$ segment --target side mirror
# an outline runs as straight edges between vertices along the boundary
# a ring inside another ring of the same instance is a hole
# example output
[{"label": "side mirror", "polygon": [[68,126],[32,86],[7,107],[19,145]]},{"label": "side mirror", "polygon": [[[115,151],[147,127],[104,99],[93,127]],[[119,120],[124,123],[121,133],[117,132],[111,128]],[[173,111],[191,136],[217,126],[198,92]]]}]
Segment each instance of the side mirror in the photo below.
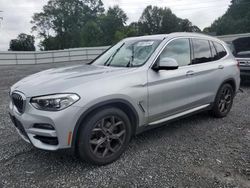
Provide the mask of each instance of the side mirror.
[{"label": "side mirror", "polygon": [[162,70],[173,70],[178,69],[179,66],[176,60],[172,58],[162,58],[164,59],[159,59],[158,63],[154,65],[156,66],[153,67],[153,69],[157,71]]}]

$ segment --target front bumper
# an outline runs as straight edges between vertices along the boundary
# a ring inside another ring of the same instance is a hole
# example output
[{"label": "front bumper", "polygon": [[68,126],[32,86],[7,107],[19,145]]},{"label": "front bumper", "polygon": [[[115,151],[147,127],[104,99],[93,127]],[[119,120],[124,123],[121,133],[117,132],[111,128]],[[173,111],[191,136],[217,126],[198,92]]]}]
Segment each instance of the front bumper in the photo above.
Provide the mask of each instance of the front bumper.
[{"label": "front bumper", "polygon": [[[71,106],[61,111],[52,112],[46,111],[37,110],[29,103],[27,98],[24,113],[20,114],[13,103],[10,100],[9,109],[9,113],[12,121],[19,134],[25,141],[30,143],[36,147],[40,149],[49,150],[56,150],[61,149],[70,148],[72,144],[72,137],[75,125],[81,114],[81,107]],[[36,125],[49,125],[53,128],[48,129],[42,128]]]}]

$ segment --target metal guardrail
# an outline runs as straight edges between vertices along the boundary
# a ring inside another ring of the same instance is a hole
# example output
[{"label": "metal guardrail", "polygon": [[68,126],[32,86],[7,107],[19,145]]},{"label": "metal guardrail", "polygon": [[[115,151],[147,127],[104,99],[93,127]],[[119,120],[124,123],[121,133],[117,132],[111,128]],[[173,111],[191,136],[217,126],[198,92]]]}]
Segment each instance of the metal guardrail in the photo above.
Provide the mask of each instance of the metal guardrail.
[{"label": "metal guardrail", "polygon": [[105,51],[110,46],[102,46],[100,47],[78,48],[67,49],[63,50],[45,51],[40,51],[30,52],[22,51],[18,52],[6,51],[7,52],[1,51],[0,54],[0,65],[6,65],[33,64],[54,63],[66,62],[79,61],[87,61],[92,60]]}]

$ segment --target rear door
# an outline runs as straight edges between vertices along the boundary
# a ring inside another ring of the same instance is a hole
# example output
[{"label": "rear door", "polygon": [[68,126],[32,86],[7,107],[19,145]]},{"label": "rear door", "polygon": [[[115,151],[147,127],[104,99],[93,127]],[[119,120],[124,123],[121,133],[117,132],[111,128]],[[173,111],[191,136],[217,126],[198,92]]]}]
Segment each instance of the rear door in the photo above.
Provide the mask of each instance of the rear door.
[{"label": "rear door", "polygon": [[196,89],[196,97],[197,105],[202,105],[211,103],[214,99],[214,97],[216,94],[218,87],[222,82],[223,76],[222,71],[224,67],[222,61],[218,59],[218,54],[214,46],[213,42],[209,41],[209,40],[197,38],[193,38],[192,41],[192,61],[191,59],[192,64],[190,68],[193,73],[192,77],[195,79]]}]

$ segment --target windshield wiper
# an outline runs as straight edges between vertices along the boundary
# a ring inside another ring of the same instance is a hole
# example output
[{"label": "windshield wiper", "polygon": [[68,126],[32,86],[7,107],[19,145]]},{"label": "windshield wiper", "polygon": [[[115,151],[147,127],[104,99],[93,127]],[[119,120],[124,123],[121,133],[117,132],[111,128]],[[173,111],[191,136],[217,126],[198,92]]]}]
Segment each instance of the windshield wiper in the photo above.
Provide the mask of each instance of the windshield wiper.
[{"label": "windshield wiper", "polygon": [[125,44],[124,42],[115,52],[112,56],[110,56],[104,64],[104,66],[110,66],[111,63],[114,57]]}]

